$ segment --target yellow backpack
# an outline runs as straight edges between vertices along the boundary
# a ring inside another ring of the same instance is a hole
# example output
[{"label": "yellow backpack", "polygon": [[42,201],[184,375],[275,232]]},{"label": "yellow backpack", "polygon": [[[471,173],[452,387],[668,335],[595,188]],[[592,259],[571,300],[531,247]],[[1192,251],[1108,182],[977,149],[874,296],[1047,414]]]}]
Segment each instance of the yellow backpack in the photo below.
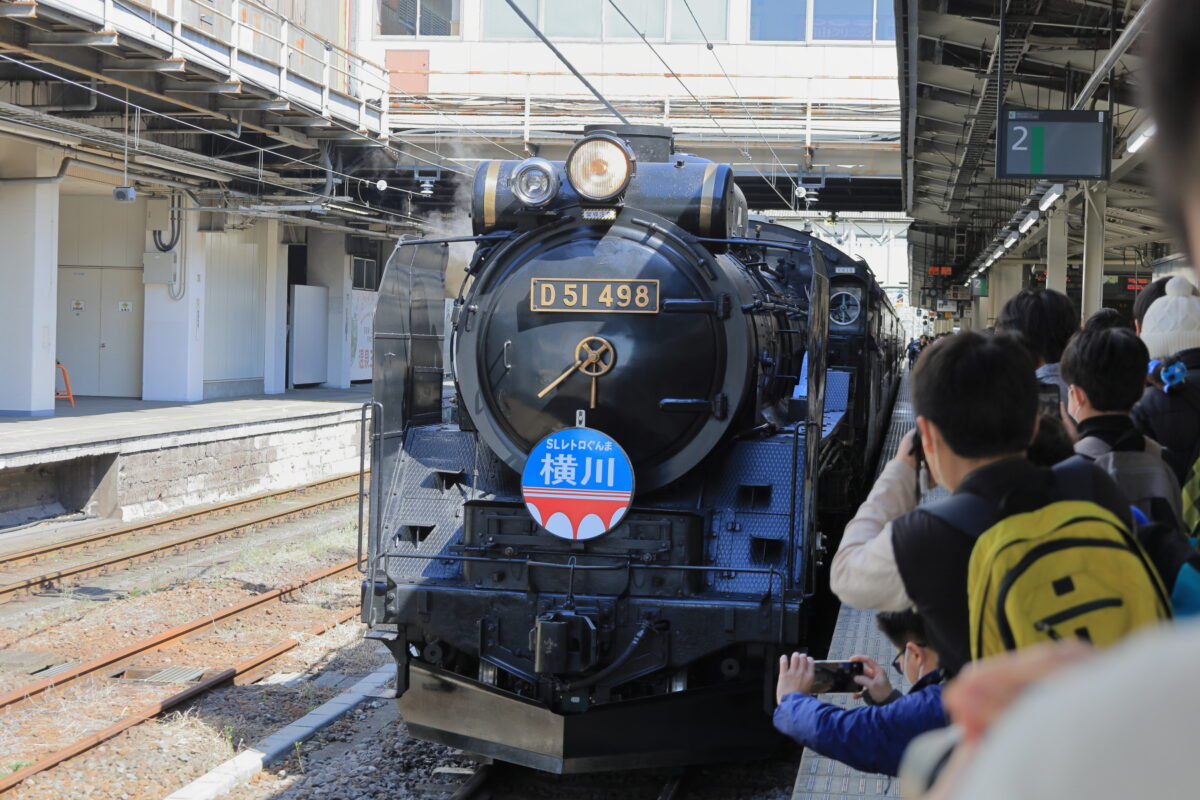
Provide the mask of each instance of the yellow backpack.
[{"label": "yellow backpack", "polygon": [[1112,644],[1135,629],[1171,618],[1170,601],[1157,571],[1136,539],[1121,520],[1091,499],[1092,465],[1076,457],[1052,468],[1061,498],[1036,510],[999,519],[995,506],[977,495],[958,494],[923,509],[977,539],[969,561],[968,592],[971,655],[974,660],[1041,642],[1077,637],[1101,646]]}]

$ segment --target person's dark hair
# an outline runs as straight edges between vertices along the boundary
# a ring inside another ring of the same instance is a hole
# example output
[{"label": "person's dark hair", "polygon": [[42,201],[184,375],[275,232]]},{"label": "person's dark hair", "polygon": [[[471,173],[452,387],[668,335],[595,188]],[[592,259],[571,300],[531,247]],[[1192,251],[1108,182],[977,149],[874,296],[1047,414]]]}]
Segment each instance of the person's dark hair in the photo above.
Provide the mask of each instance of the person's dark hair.
[{"label": "person's dark hair", "polygon": [[1200,73],[1200,49],[1196,46],[1200,35],[1200,4],[1192,0],[1160,0],[1154,10],[1155,17],[1150,29],[1145,52],[1147,77],[1146,82],[1150,112],[1157,126],[1151,156],[1154,163],[1160,210],[1177,240],[1189,253],[1195,264],[1200,243],[1188,241],[1185,219],[1186,204],[1200,191],[1200,144],[1195,133],[1200,126],[1200,83],[1195,79]]},{"label": "person's dark hair", "polygon": [[1083,330],[1088,331],[1106,329],[1122,329],[1133,330],[1131,321],[1117,310],[1112,308],[1102,308],[1093,314],[1084,322]]},{"label": "person's dark hair", "polygon": [[996,331],[1019,334],[1032,354],[1038,359],[1047,364],[1057,363],[1069,339],[1079,328],[1079,314],[1073,302],[1065,295],[1057,291],[1045,289],[1024,289],[1005,303],[996,322]]},{"label": "person's dark hair", "polygon": [[1150,353],[1143,341],[1132,331],[1125,329],[1105,329],[1079,332],[1069,343],[1060,362],[1060,374],[1063,380],[1080,388],[1086,393],[1093,409],[1106,412],[1128,412],[1142,396]]},{"label": "person's dark hair", "polygon": [[1027,459],[1038,467],[1051,467],[1075,455],[1073,441],[1062,422],[1058,417],[1040,413],[1037,432],[1026,453]]},{"label": "person's dark hair", "polygon": [[937,341],[924,351],[913,371],[912,395],[915,412],[937,426],[950,449],[960,457],[977,458],[1023,453],[1031,443],[1038,406],[1038,392],[1034,362],[1028,351],[1016,337],[1003,334],[989,337],[972,330]]},{"label": "person's dark hair", "polygon": [[1166,285],[1172,276],[1168,275],[1155,279],[1140,290],[1134,301],[1132,309],[1134,319],[1138,326],[1142,325],[1147,312],[1154,302],[1165,295]]},{"label": "person's dark hair", "polygon": [[911,641],[922,647],[927,647],[928,639],[923,619],[916,611],[909,610],[894,612],[879,612],[876,616],[877,625],[887,638],[899,649],[903,649],[907,642]]}]

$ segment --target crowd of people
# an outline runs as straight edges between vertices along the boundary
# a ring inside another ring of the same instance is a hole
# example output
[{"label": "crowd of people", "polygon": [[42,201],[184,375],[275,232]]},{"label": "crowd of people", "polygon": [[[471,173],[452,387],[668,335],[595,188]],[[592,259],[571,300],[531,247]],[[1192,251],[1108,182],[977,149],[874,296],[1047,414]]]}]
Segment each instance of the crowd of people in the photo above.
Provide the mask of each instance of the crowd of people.
[{"label": "crowd of people", "polygon": [[[1200,294],[1186,278],[1177,276],[1151,282],[1139,299],[1140,319],[1127,321],[1107,308],[1082,324],[1071,299],[1053,290],[1024,290],[1005,304],[993,333],[964,332],[929,342],[916,359],[910,388],[917,421],[847,526],[831,566],[831,589],[847,606],[879,610],[878,624],[897,649],[897,667],[914,686],[904,697],[893,691],[884,669],[864,655],[860,683],[867,706],[847,710],[812,698],[814,661],[800,653],[781,659],[775,724],[781,731],[817,751],[864,770],[897,775],[905,752],[917,737],[958,722],[950,689],[962,683],[959,703],[969,717],[974,692],[989,704],[994,687],[981,684],[998,668],[1030,673],[1031,666],[1004,654],[1028,649],[1038,674],[1084,657],[1077,641],[1098,648],[1114,645],[1139,630],[1200,613],[1200,518]],[[979,743],[940,734],[941,756],[931,762],[956,766],[979,748],[979,760],[1002,772]],[[923,504],[921,485],[945,487],[951,497]],[[975,772],[963,766],[940,777],[947,782]],[[993,797],[1056,796],[992,793]]]},{"label": "crowd of people", "polygon": [[[1191,768],[1200,697],[1186,682],[1200,655],[1200,604],[1200,293],[1186,276],[1155,279],[1137,297],[1132,320],[1106,308],[1083,321],[1068,296],[1051,290],[1023,290],[1005,303],[993,330],[914,340],[908,350],[916,422],[846,528],[831,566],[831,589],[847,606],[876,610],[879,627],[897,649],[896,669],[912,682],[912,692],[900,697],[880,665],[860,655],[863,706],[846,709],[812,698],[814,662],[800,653],[780,659],[775,726],[806,746],[863,770],[900,776],[905,797],[1028,800],[1060,798],[1195,797]],[[1160,204],[1194,265],[1200,262],[1200,67],[1200,2],[1163,0],[1147,71],[1154,116]],[[922,503],[922,491],[940,485],[950,496]]]}]

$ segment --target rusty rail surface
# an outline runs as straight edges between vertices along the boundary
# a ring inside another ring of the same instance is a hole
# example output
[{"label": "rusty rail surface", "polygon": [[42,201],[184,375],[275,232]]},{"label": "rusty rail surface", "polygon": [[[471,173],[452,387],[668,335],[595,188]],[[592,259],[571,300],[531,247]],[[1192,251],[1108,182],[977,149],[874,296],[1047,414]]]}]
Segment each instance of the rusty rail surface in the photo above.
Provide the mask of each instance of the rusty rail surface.
[{"label": "rusty rail surface", "polygon": [[[0,795],[5,793],[28,778],[83,753],[126,730],[159,714],[230,681],[236,681],[255,672],[300,644],[300,638],[289,638],[266,651],[215,674],[157,703],[143,707],[110,726],[80,739],[0,779]],[[355,607],[339,614],[334,620],[316,625],[302,632],[300,636],[318,635],[360,614],[360,607]],[[343,569],[354,568],[352,563]]]},{"label": "rusty rail surface", "polygon": [[[5,602],[19,593],[36,589],[64,579],[105,571],[119,564],[131,562],[209,540],[234,535],[249,528],[307,512],[325,506],[356,499],[360,493],[355,489],[289,508],[277,510],[248,519],[137,549],[49,572],[0,586],[0,602]],[[216,512],[281,496],[296,494],[323,485],[353,478],[358,473],[351,473],[293,489],[259,495],[241,500],[179,514],[149,522],[103,532],[55,545],[48,545],[0,557],[0,566],[23,560],[30,560],[47,554],[146,531],[154,528],[208,515]]]},{"label": "rusty rail surface", "polygon": [[107,670],[114,670],[136,657],[168,646],[221,622],[267,604],[279,601],[295,591],[327,578],[355,569],[358,560],[352,559],[314,573],[299,580],[175,627],[124,648],[103,655],[64,672],[26,685],[0,696],[0,710],[30,699],[52,688],[61,687],[83,677]]},{"label": "rusty rail surface", "polygon": [[243,498],[181,512],[165,517],[156,518],[66,541],[0,555],[0,566],[9,566],[75,548],[86,547],[115,538],[140,533],[221,512],[293,494],[298,494],[330,484],[357,478],[359,472],[350,472],[291,488],[258,494]]}]

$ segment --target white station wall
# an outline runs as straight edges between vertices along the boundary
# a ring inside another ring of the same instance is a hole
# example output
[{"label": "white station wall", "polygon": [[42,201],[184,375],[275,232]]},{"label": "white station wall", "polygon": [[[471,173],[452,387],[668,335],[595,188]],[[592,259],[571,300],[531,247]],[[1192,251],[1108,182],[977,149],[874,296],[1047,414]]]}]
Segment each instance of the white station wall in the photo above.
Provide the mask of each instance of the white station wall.
[{"label": "white station wall", "polygon": [[143,199],[132,203],[115,202],[110,195],[65,195],[60,195],[60,214],[58,262],[60,266],[141,268],[146,228],[146,203]]},{"label": "white station wall", "polygon": [[246,229],[206,234],[207,287],[205,309],[204,381],[206,398],[258,393],[263,391],[266,272],[264,266],[266,225],[258,224]]}]

